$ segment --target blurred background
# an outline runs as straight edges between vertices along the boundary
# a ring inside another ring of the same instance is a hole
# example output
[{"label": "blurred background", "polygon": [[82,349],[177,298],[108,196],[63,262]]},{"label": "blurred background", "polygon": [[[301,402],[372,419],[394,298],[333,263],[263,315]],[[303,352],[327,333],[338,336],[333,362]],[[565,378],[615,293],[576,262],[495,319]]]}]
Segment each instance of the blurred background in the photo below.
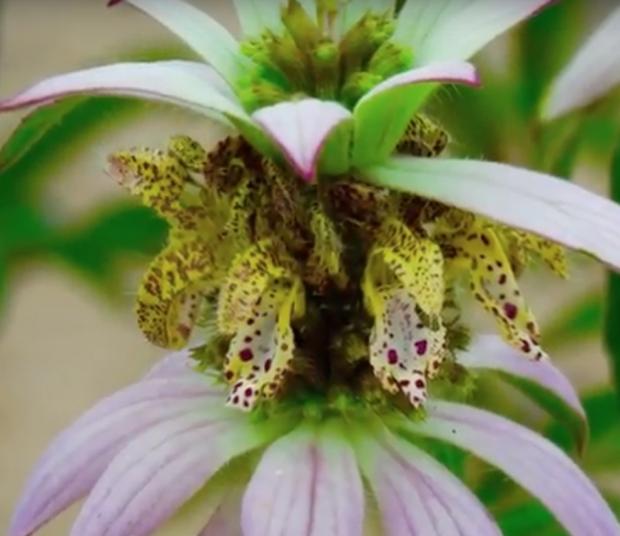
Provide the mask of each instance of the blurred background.
[{"label": "blurred background", "polygon": [[[163,353],[147,344],[136,327],[132,312],[133,298],[141,271],[165,241],[165,224],[133,203],[104,172],[106,154],[133,145],[161,147],[172,134],[185,133],[209,146],[226,133],[222,128],[175,108],[120,99],[74,99],[29,118],[20,131],[27,141],[10,135],[28,113],[0,115],[0,413],[0,533],[7,527],[10,514],[32,465],[54,435],[97,400],[139,377]],[[535,118],[548,83],[615,2],[564,0],[492,45],[475,61],[482,68],[483,89],[444,88],[427,109],[453,134],[452,153],[461,156],[482,157],[551,172],[605,193],[610,190],[612,158],[619,145],[618,96],[612,95],[588,109],[544,126]],[[591,419],[591,440],[582,463],[613,505],[620,505],[620,432],[615,385],[614,357],[620,359],[620,316],[608,303],[620,308],[620,297],[607,296],[608,276],[599,264],[577,254],[571,256],[571,280],[555,280],[545,269],[531,269],[524,277],[523,288],[542,325],[547,350],[579,389]],[[104,0],[2,0],[0,4],[0,97],[5,97],[42,77],[78,68],[126,59],[150,59],[191,56],[165,29],[130,8],[105,9]],[[496,514],[507,534],[563,534],[547,513],[499,473],[459,455],[453,469],[463,475]],[[575,450],[561,418],[552,419],[517,390],[483,380],[476,397],[482,402],[493,397],[494,408],[549,435],[573,454]],[[196,0],[192,3],[212,13],[236,33],[237,27],[229,2]],[[48,536],[67,534],[75,507],[40,532]],[[472,311],[472,321],[482,329],[493,326]]]}]

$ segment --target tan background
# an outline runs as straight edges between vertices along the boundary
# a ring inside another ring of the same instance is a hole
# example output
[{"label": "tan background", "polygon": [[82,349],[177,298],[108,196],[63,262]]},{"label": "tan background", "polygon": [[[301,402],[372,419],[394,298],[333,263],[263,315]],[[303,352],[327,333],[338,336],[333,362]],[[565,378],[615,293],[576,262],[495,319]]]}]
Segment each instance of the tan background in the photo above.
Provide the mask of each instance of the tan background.
[{"label": "tan background", "polygon": [[[49,265],[24,269],[11,293],[9,311],[0,325],[0,515],[0,534],[4,531],[29,469],[53,436],[100,397],[123,386],[141,374],[161,353],[147,345],[135,327],[131,311],[132,281],[126,283],[127,304],[120,309],[104,304],[87,286],[67,272]],[[144,16],[124,6],[106,11],[104,0],[0,0],[0,96],[7,96],[27,84],[47,75],[98,63],[103,58],[150,43],[173,42],[167,32]],[[59,217],[84,211],[101,200],[116,195],[119,191],[103,172],[104,155],[117,148],[134,145],[162,145],[173,133],[186,132],[207,143],[216,138],[220,130],[177,110],[158,107],[141,120],[108,133],[94,146],[64,166],[49,189],[50,209]],[[528,293],[534,309],[547,316],[569,300],[571,295],[584,288],[596,287],[600,283],[602,271],[578,264],[571,283],[560,286],[544,275]],[[598,384],[608,373],[597,341],[584,344],[562,357],[561,365],[577,383],[585,386]],[[76,511],[75,507],[40,532],[47,536],[66,534]],[[227,2],[194,2],[208,9],[235,29]],[[0,115],[0,141],[5,139],[22,114]]]}]

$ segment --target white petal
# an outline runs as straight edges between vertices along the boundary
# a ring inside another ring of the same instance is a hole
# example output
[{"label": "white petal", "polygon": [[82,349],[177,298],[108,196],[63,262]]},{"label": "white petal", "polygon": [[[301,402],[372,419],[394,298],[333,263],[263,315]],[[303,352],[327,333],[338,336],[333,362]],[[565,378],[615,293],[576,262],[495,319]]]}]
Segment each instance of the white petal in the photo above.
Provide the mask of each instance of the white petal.
[{"label": "white petal", "polygon": [[543,118],[548,119],[553,119],[580,107],[587,105],[603,95],[620,83],[620,7],[612,12],[572,59],[568,66],[564,69],[553,83],[543,109]]},{"label": "white petal", "polygon": [[282,0],[233,0],[243,33],[246,38],[251,38],[258,37],[266,28],[276,32],[281,25],[280,12],[282,4]]},{"label": "white petal", "polygon": [[179,37],[208,62],[230,83],[234,85],[238,80],[248,62],[241,54],[238,43],[230,32],[206,13],[181,0],[124,0],[151,16]]},{"label": "white petal", "polygon": [[363,520],[363,488],[352,449],[340,434],[329,430],[324,430],[317,436],[313,430],[300,429],[280,439],[267,449],[250,482],[242,502],[242,527],[244,536],[283,536],[289,534],[299,536],[361,536]]},{"label": "white petal", "polygon": [[586,416],[577,394],[566,376],[548,360],[536,361],[525,359],[521,353],[503,341],[499,336],[491,335],[484,335],[475,337],[466,351],[457,353],[457,361],[466,368],[479,369],[487,369],[505,373],[534,382],[562,400],[566,404],[585,421]]},{"label": "white petal", "polygon": [[554,0],[408,0],[399,15],[395,39],[412,46],[416,65],[421,65],[434,61],[453,59],[468,59],[492,40],[523,20],[533,15]]},{"label": "white petal", "polygon": [[471,160],[395,157],[381,165],[363,171],[363,175],[373,184],[408,192],[489,217],[507,225],[527,230],[574,249],[589,252],[613,267],[620,268],[620,206],[569,182],[541,173],[498,163]]},{"label": "white petal", "polygon": [[181,61],[162,61],[156,62],[119,63],[77,71],[52,77],[40,82],[11,98],[0,101],[0,110],[10,110],[24,107],[42,105],[63,98],[75,95],[112,95],[127,96],[171,103],[198,111],[212,117],[223,118],[220,114],[251,123],[249,118],[230,90],[225,90],[225,82],[208,66],[197,62]]},{"label": "white petal", "polygon": [[375,440],[361,430],[355,442],[362,468],[377,499],[383,520],[385,534],[389,536],[419,535],[428,536],[492,536],[501,534],[496,525],[475,496],[451,473],[426,453],[405,441],[394,436],[389,432],[382,434],[380,440]]},{"label": "white petal", "polygon": [[557,447],[539,435],[511,421],[488,412],[464,405],[440,401],[427,404],[428,418],[423,422],[402,421],[404,428],[412,432],[446,441],[471,452],[498,467],[538,499],[551,511],[570,533],[576,535],[611,536],[620,534],[620,527],[609,508],[595,487],[574,463]]},{"label": "white petal", "polygon": [[373,163],[383,161],[391,153],[400,140],[411,118],[437,86],[437,83],[461,83],[475,86],[479,81],[475,68],[470,63],[459,61],[448,61],[431,64],[404,72],[389,78],[372,89],[358,102],[354,110],[355,128],[353,154],[353,163],[361,168]]},{"label": "white petal", "polygon": [[316,164],[322,148],[331,131],[338,125],[351,118],[350,112],[338,103],[310,98],[297,101],[284,102],[258,110],[253,115],[254,120],[265,130],[282,150],[286,158],[303,179],[310,181],[314,179],[316,172]]}]

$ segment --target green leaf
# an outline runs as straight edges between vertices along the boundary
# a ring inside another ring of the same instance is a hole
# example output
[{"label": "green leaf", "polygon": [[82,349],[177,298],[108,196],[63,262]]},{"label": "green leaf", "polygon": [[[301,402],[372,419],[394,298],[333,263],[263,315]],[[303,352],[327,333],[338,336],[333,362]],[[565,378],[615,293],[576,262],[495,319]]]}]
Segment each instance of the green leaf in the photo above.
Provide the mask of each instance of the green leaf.
[{"label": "green leaf", "polygon": [[[56,167],[62,161],[86,146],[102,131],[118,120],[126,118],[153,107],[143,101],[135,99],[108,97],[73,97],[36,109],[28,115],[12,133],[0,150],[0,199],[4,203],[9,197],[14,198],[24,193],[30,195],[37,179],[53,179]],[[162,59],[187,57],[187,54],[174,49],[141,51],[126,55],[120,59],[134,61],[154,61]]]},{"label": "green leaf", "polygon": [[[137,100],[111,97],[70,99],[33,112],[28,118],[35,122],[42,122],[41,116],[57,120],[48,125],[44,133],[36,138],[32,137],[26,149],[24,145],[19,158],[13,160],[11,165],[0,172],[0,198],[4,200],[8,198],[29,197],[38,194],[37,187],[44,181],[54,179],[55,172],[62,162],[93,142],[97,136],[115,121],[126,119],[147,109],[145,103]],[[26,136],[19,127],[6,144],[12,145],[16,137],[22,138]]]},{"label": "green leaf", "polygon": [[585,449],[589,434],[588,423],[584,415],[579,414],[562,400],[551,392],[534,382],[530,381],[507,374],[502,373],[498,374],[508,383],[515,386],[544,409],[559,423],[560,423],[570,431],[577,447],[578,452],[582,453]]},{"label": "green leaf", "polygon": [[598,291],[589,291],[573,303],[563,307],[559,315],[555,316],[552,321],[542,328],[543,344],[546,348],[557,350],[567,345],[571,345],[586,338],[598,335],[603,327],[604,313],[604,297]]},{"label": "green leaf", "polygon": [[[620,458],[617,453],[617,446],[620,441],[620,404],[614,392],[607,389],[586,395],[582,400],[583,406],[586,412],[590,431],[590,438],[585,460],[589,464],[592,459],[599,461],[600,455],[596,454],[609,438],[613,438],[613,458],[620,465]],[[550,422],[545,432],[545,436],[550,438],[553,442],[567,450],[570,444],[570,439],[566,432],[566,427],[558,421]]]},{"label": "green leaf", "polygon": [[582,0],[565,0],[561,2],[556,2],[542,10],[537,16],[529,19],[518,32],[518,58],[520,73],[518,77],[520,110],[525,117],[531,117],[536,114],[543,93],[555,76],[571,57],[582,39],[586,7]]},{"label": "green leaf", "polygon": [[167,227],[166,224],[147,208],[127,203],[122,203],[102,209],[98,214],[89,216],[88,220],[61,233],[50,247],[51,252],[96,283],[105,287],[114,287],[118,283],[123,260],[130,258],[151,257],[164,246]]},{"label": "green leaf", "polygon": [[521,503],[507,510],[496,516],[497,521],[503,534],[514,536],[566,536],[567,534],[559,525],[551,513],[540,503],[530,499],[529,501]]},{"label": "green leaf", "polygon": [[[611,368],[613,375],[616,391],[620,391],[620,275],[612,272],[608,274],[607,301],[607,309],[605,319],[605,339],[611,364]],[[618,143],[612,160],[611,173],[611,196],[614,201],[620,202],[620,143]]]},{"label": "green leaf", "polygon": [[71,110],[78,104],[79,100],[73,99],[68,99],[55,105],[42,108],[32,113],[24,118],[5,144],[0,150],[0,172],[3,172],[21,158],[43,137],[47,134],[50,129],[62,121],[63,116]]},{"label": "green leaf", "polygon": [[9,276],[8,269],[8,264],[5,252],[0,249],[0,318],[2,317],[3,313],[8,297],[8,280]]},{"label": "green leaf", "polygon": [[6,256],[23,256],[44,247],[48,241],[53,232],[40,211],[28,204],[17,201],[10,203],[0,203],[0,214],[1,248]]}]

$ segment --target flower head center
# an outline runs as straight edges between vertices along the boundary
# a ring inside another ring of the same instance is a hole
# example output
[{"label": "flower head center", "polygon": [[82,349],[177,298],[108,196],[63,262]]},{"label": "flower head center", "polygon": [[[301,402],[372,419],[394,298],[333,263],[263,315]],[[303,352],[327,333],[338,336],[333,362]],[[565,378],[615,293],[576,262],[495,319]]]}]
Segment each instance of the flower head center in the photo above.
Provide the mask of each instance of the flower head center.
[{"label": "flower head center", "polygon": [[[364,184],[345,174],[309,184],[299,180],[294,173],[260,154],[241,138],[227,138],[208,154],[191,138],[174,137],[165,151],[137,150],[121,152],[110,157],[111,169],[121,182],[171,224],[169,243],[147,270],[138,294],[137,310],[140,327],[149,339],[162,347],[185,347],[196,324],[211,332],[205,343],[192,350],[202,369],[216,370],[221,380],[230,386],[228,404],[246,410],[319,397],[338,407],[345,400],[371,407],[421,407],[427,396],[430,382],[438,377],[453,390],[466,387],[453,353],[469,342],[454,291],[466,274],[473,295],[496,320],[505,339],[533,360],[543,358],[536,321],[517,288],[516,275],[535,252],[558,272],[564,272],[563,250],[551,243],[430,200]],[[401,153],[429,158],[441,154],[448,140],[445,131],[421,114],[413,119],[396,150]]]},{"label": "flower head center", "polygon": [[240,96],[248,109],[252,110],[296,97],[309,96],[340,101],[351,108],[366,92],[386,78],[410,67],[413,59],[409,48],[397,44],[391,40],[395,25],[393,12],[369,10],[350,26],[341,32],[335,27],[339,13],[333,2],[317,2],[317,14],[308,13],[297,0],[289,0],[281,15],[282,27],[277,30],[266,29],[262,35],[246,41],[242,46],[243,53],[254,61],[255,68],[244,85],[247,89]]}]

